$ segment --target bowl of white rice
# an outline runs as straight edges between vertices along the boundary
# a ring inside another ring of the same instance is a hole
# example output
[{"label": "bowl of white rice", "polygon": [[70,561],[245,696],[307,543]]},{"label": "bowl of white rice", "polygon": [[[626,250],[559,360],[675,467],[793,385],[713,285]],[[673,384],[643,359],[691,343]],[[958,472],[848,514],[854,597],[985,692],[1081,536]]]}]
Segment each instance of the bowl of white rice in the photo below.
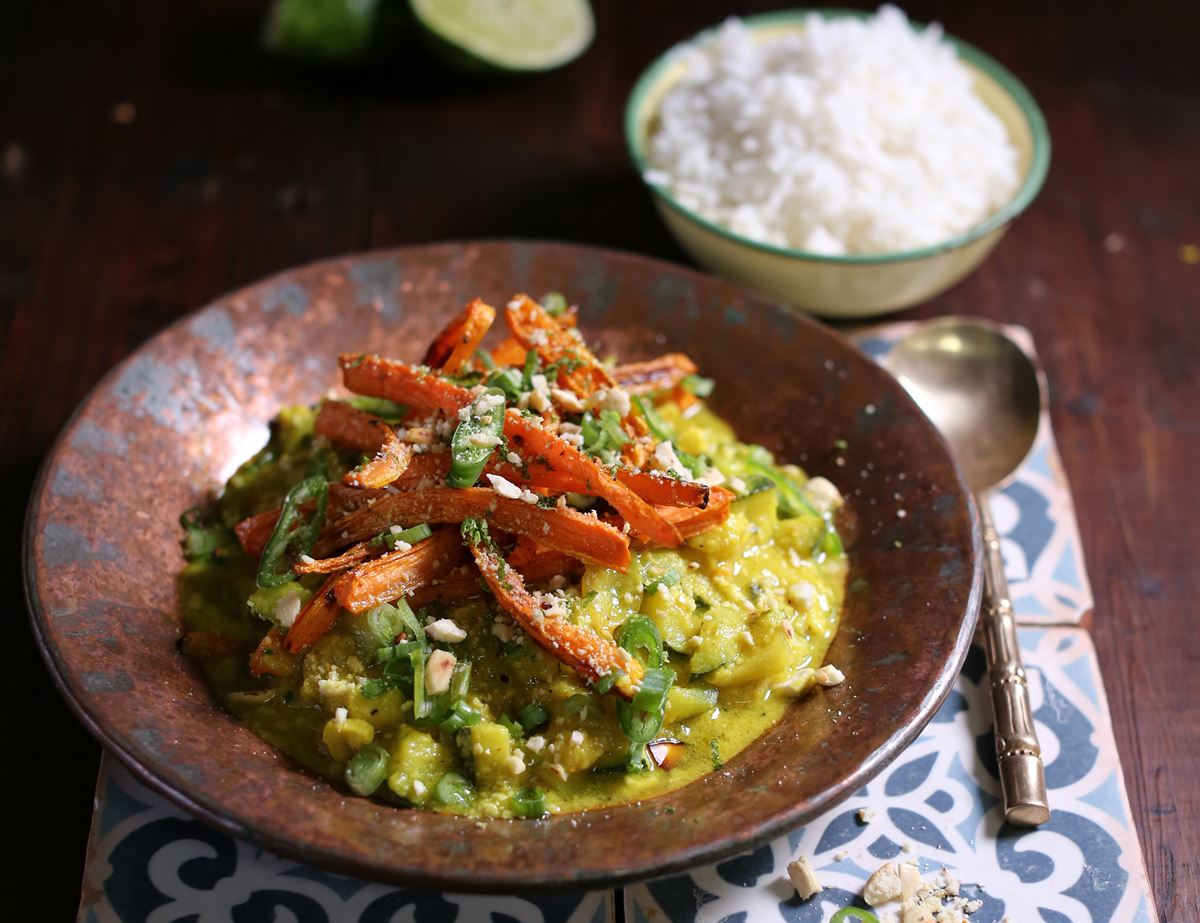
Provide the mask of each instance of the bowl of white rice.
[{"label": "bowl of white rice", "polygon": [[979,264],[1041,188],[1050,160],[1050,142],[1043,116],[1025,87],[997,62],[971,46],[944,34],[938,25],[916,26],[896,7],[884,6],[878,12],[789,10],[727,21],[666,52],[641,76],[626,106],[625,129],[631,155],[671,233],[699,265],[779,301],[830,317],[868,317],[923,303],[960,280]]}]

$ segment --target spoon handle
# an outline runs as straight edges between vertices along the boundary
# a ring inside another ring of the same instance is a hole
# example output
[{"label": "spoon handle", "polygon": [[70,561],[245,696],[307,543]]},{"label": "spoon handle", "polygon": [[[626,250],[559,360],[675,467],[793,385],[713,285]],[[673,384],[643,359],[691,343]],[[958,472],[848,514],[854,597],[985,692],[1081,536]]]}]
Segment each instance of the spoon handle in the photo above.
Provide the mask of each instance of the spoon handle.
[{"label": "spoon handle", "polygon": [[984,547],[985,599],[982,617],[994,720],[997,759],[1004,802],[1005,819],[1012,824],[1035,827],[1045,822],[1050,814],[1040,745],[1037,739],[1026,676],[1021,662],[1016,623],[1005,576],[999,535],[993,522],[986,494],[980,494],[978,500]]}]

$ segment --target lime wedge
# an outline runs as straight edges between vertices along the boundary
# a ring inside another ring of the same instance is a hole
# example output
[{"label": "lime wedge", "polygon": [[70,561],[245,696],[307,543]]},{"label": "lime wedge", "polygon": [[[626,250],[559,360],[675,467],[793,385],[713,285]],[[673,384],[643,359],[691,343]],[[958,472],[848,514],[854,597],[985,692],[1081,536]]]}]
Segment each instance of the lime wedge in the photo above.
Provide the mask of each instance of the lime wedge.
[{"label": "lime wedge", "polygon": [[589,46],[594,34],[594,23],[589,0],[409,0],[416,20],[434,44],[449,52],[448,61],[474,70],[543,71],[559,67],[578,57]]},{"label": "lime wedge", "polygon": [[267,16],[263,42],[268,51],[284,56],[307,62],[346,62],[362,60],[371,53],[380,7],[380,0],[275,0]]}]

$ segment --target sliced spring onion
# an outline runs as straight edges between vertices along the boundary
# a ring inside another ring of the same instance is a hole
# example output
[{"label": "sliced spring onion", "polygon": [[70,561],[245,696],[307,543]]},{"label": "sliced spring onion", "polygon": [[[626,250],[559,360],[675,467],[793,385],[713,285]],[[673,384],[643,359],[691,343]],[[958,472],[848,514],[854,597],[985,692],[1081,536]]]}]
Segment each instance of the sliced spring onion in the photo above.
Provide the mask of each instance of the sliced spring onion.
[{"label": "sliced spring onion", "polygon": [[769,479],[779,491],[779,513],[782,518],[794,518],[801,515],[820,515],[809,501],[798,484],[772,465],[757,458],[746,458],[745,465],[751,473]]},{"label": "sliced spring onion", "polygon": [[523,727],[516,721],[506,715],[500,715],[496,722],[507,729],[512,739],[518,741],[524,738],[525,732]]},{"label": "sliced spring onion", "polygon": [[525,818],[535,818],[545,816],[548,812],[547,802],[545,793],[537,788],[527,788],[516,791],[512,794],[510,802],[513,810],[517,816]]},{"label": "sliced spring onion", "polygon": [[399,611],[391,605],[386,603],[375,607],[368,611],[366,618],[367,624],[373,636],[381,645],[388,646],[392,645],[401,633],[404,627]]},{"label": "sliced spring onion", "polygon": [[632,395],[632,401],[642,415],[646,422],[651,434],[660,441],[668,441],[674,438],[670,429],[649,400],[640,395]]},{"label": "sliced spring onion", "polygon": [[452,673],[448,692],[451,702],[460,702],[465,698],[469,689],[472,666],[471,662],[463,660],[455,663]]},{"label": "sliced spring onion", "polygon": [[[283,571],[278,570],[290,548],[297,556],[308,553],[312,548],[324,523],[328,497],[328,482],[322,476],[312,476],[298,483],[287,494],[278,520],[261,556],[257,573],[257,585],[261,588],[276,586],[296,579],[290,565]],[[303,521],[304,514],[301,507],[311,503],[314,508],[307,521]]]},{"label": "sliced spring onion", "polygon": [[505,394],[507,400],[511,402],[517,402],[523,389],[522,374],[516,370],[509,367],[492,373],[487,380],[488,385],[501,391]]},{"label": "sliced spring onion", "polygon": [[553,316],[557,316],[566,311],[569,306],[567,299],[561,292],[553,291],[543,295],[540,304],[545,311]]},{"label": "sliced spring onion", "polygon": [[460,699],[453,704],[450,708],[449,714],[439,723],[444,730],[451,732],[476,725],[482,721],[482,716]]},{"label": "sliced spring onion", "polygon": [[530,732],[545,724],[550,718],[549,712],[540,702],[532,702],[519,711],[517,719],[526,733]]},{"label": "sliced spring onion", "polygon": [[828,556],[838,556],[844,554],[844,545],[838,533],[832,524],[827,522],[825,529],[817,543],[818,549],[824,554]]},{"label": "sliced spring onion", "polygon": [[571,715],[577,715],[581,714],[591,701],[591,697],[582,693],[576,693],[567,698],[563,704],[563,709],[566,714]]},{"label": "sliced spring onion", "polygon": [[715,383],[713,379],[693,374],[685,377],[680,383],[682,387],[696,396],[702,398],[706,398],[711,395],[714,389]]},{"label": "sliced spring onion", "polygon": [[406,415],[408,410],[405,406],[384,398],[361,395],[352,395],[346,400],[352,407],[371,414],[393,424],[397,423]]},{"label": "sliced spring onion", "polygon": [[[472,403],[468,418],[457,425],[451,440],[451,468],[446,480],[449,486],[457,488],[471,487],[479,479],[484,467],[502,438],[505,415],[505,393],[498,388],[489,388]],[[484,414],[476,412],[480,399],[488,395],[501,398],[501,403]],[[481,439],[486,444],[477,444],[477,439]]]},{"label": "sliced spring onion", "polygon": [[871,912],[859,908],[847,907],[836,912],[831,919],[829,923],[851,923],[851,921],[858,921],[858,923],[879,923],[879,919]]},{"label": "sliced spring onion", "polygon": [[475,357],[479,359],[486,371],[494,371],[496,367],[495,361],[490,351],[482,348],[478,348],[475,353]]},{"label": "sliced spring onion", "polygon": [[617,451],[631,441],[623,429],[620,416],[613,410],[604,408],[597,417],[590,412],[584,413],[580,424],[584,450],[593,455],[598,455],[605,451]]},{"label": "sliced spring onion", "polygon": [[643,585],[643,589],[645,593],[650,594],[656,593],[660,588],[677,586],[679,584],[681,577],[677,571],[670,571],[660,576],[649,579]]},{"label": "sliced spring onion", "polygon": [[432,535],[432,528],[427,524],[420,524],[394,533],[388,530],[378,535],[376,541],[393,550],[401,543],[405,543],[411,545],[428,538]]},{"label": "sliced spring onion", "polygon": [[470,807],[474,800],[475,792],[471,784],[462,776],[457,773],[449,772],[439,778],[433,789],[432,796],[434,801],[443,806],[465,810]]},{"label": "sliced spring onion", "polygon": [[617,635],[617,644],[632,655],[647,667],[652,669],[661,667],[663,662],[663,642],[658,628],[652,620],[642,615],[634,615],[623,624]]},{"label": "sliced spring onion", "polygon": [[527,351],[522,376],[522,390],[529,391],[532,387],[532,376],[537,373],[540,366],[538,354],[534,348]]},{"label": "sliced spring onion", "polygon": [[411,650],[409,660],[411,668],[413,691],[412,703],[414,720],[420,720],[427,719],[432,711],[432,703],[426,694],[425,685],[425,654],[422,649]]},{"label": "sliced spring onion", "polygon": [[608,693],[619,679],[625,675],[623,671],[615,670],[597,680],[591,684],[593,690],[598,694],[603,695]]},{"label": "sliced spring onion", "polygon": [[394,684],[385,678],[367,678],[362,683],[360,687],[360,692],[364,699],[373,699],[382,696],[392,688]]},{"label": "sliced spring onion", "polygon": [[648,668],[640,686],[632,701],[621,700],[617,704],[618,723],[625,734],[635,745],[649,743],[658,732],[663,724],[667,694],[675,678],[675,673],[668,668]]},{"label": "sliced spring onion", "polygon": [[372,743],[361,747],[347,763],[345,771],[345,780],[349,788],[357,794],[363,796],[369,796],[377,790],[386,776],[390,758],[388,751],[380,745]]}]

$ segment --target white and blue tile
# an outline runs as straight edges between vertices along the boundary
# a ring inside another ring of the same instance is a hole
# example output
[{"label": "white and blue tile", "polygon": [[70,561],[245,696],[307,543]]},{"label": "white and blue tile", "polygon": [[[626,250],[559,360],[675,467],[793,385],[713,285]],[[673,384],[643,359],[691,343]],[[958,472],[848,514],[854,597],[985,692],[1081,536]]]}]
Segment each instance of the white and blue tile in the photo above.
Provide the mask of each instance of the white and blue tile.
[{"label": "white and blue tile", "polygon": [[[997,923],[1006,917],[1014,923],[1149,923],[1155,918],[1140,851],[1125,796],[1121,770],[1090,637],[1082,629],[1021,629],[1022,654],[1028,671],[1039,736],[1046,755],[1046,777],[1054,815],[1038,830],[1024,830],[1003,824],[983,655],[975,648],[952,695],[918,740],[874,781],[822,818],[753,852],[687,873],[626,889],[626,919],[634,923],[724,923],[768,921],[820,923],[844,906],[865,907],[860,897],[866,877],[887,860],[916,862],[930,880],[943,866],[962,882],[962,896],[983,901],[971,923]],[[815,898],[801,903],[786,882],[785,865],[800,854],[809,858],[826,889]],[[860,808],[875,812],[868,824],[857,821]]]}]

